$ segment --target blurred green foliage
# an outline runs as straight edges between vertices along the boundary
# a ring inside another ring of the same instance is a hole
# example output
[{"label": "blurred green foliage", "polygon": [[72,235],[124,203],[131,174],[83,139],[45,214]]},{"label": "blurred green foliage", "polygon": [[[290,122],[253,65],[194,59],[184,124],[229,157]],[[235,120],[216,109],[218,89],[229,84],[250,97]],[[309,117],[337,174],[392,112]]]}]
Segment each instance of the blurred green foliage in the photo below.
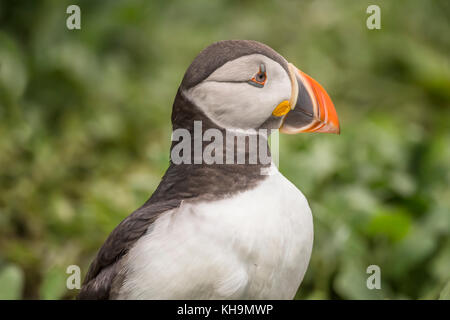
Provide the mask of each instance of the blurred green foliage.
[{"label": "blurred green foliage", "polygon": [[[449,298],[450,262],[450,25],[450,1],[202,1],[198,0],[160,1],[16,1],[2,1],[0,5],[0,298],[71,298],[78,292],[65,289],[66,267],[72,264],[80,265],[84,274],[96,252],[112,229],[151,195],[168,164],[171,108],[177,88],[188,65],[200,50],[213,42],[224,39],[254,39],[268,44],[324,85],[335,103],[341,122],[342,135],[306,134],[280,137],[280,170],[301,189],[310,201],[315,223],[315,244],[309,269],[297,297],[309,299],[422,299]],[[366,8],[373,3],[380,5],[382,30],[366,29]],[[80,4],[82,29],[71,31],[66,28],[67,5]],[[373,263],[381,267],[382,290],[368,290],[366,268]]]}]

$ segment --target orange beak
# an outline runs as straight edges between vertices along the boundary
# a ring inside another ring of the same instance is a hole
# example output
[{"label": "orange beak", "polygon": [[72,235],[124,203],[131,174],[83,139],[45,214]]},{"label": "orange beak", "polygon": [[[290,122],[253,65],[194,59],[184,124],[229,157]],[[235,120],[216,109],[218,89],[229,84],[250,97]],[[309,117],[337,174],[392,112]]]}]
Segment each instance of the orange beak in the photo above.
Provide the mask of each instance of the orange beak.
[{"label": "orange beak", "polygon": [[340,134],[339,120],[334,105],[329,96],[322,86],[315,80],[289,63],[289,69],[292,86],[292,95],[290,103],[293,107],[286,115],[280,130],[281,132],[291,134],[303,132],[323,132]]}]

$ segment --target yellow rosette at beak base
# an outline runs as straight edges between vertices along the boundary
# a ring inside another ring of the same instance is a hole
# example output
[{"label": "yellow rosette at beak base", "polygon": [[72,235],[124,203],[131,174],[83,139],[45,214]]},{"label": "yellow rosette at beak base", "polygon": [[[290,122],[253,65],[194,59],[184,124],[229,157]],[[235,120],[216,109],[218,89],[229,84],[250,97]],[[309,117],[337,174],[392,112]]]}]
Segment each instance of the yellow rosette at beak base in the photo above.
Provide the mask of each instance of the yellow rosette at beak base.
[{"label": "yellow rosette at beak base", "polygon": [[273,110],[272,115],[278,117],[282,116],[286,114],[291,110],[291,106],[289,101],[288,100],[284,100]]}]

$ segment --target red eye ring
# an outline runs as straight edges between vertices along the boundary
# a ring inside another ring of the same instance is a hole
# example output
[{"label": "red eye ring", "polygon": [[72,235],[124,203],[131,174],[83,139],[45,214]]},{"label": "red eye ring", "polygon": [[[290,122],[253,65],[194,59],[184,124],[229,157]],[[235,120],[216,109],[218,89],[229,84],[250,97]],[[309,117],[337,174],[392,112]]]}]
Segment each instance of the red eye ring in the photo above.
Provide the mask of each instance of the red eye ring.
[{"label": "red eye ring", "polygon": [[267,79],[267,75],[265,71],[265,66],[262,64],[261,64],[259,72],[250,80],[247,82],[250,84],[261,88],[264,86]]}]

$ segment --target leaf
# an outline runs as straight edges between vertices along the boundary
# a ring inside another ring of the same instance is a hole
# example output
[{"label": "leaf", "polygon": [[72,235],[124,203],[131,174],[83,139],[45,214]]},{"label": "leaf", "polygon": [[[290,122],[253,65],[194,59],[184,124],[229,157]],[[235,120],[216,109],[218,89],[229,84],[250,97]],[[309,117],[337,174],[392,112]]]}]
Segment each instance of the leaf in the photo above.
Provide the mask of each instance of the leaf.
[{"label": "leaf", "polygon": [[67,290],[66,285],[66,274],[63,269],[57,268],[52,268],[45,276],[43,282],[40,288],[40,295],[41,299],[49,300],[58,299],[62,297]]},{"label": "leaf", "polygon": [[408,233],[410,229],[411,224],[411,220],[410,216],[400,211],[398,212],[389,212],[383,212],[375,216],[372,220],[369,225],[368,230],[369,235],[384,235],[392,241],[398,241],[404,238]]},{"label": "leaf", "polygon": [[0,300],[13,300],[20,299],[22,295],[22,291],[24,282],[24,275],[21,269],[14,265],[9,265],[0,270]]},{"label": "leaf", "polygon": [[439,298],[439,300],[450,300],[450,281],[448,281],[446,285],[442,291],[441,292]]}]

